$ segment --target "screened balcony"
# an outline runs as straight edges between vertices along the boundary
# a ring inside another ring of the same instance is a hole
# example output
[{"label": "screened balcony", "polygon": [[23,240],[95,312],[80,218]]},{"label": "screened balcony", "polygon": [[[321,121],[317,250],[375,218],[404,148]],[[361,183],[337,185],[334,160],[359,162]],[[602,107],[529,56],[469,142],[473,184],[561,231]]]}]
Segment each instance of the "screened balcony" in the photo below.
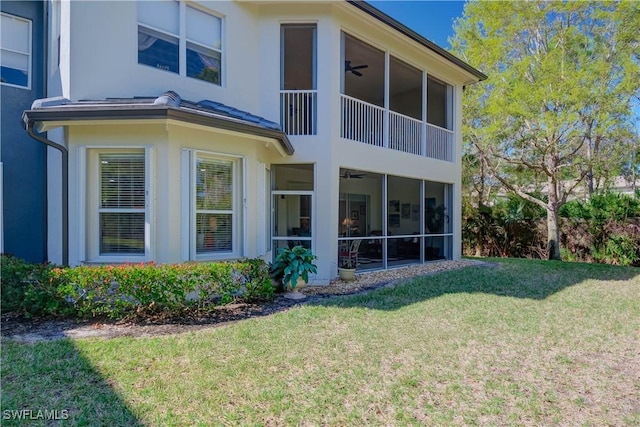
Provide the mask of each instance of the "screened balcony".
[{"label": "screened balcony", "polygon": [[[423,71],[346,33],[342,33],[342,45],[340,109],[340,137],[354,141],[436,159],[452,162],[454,151],[453,112],[453,87],[427,74]],[[317,135],[317,29],[315,24],[281,24],[281,63],[280,118],[283,131],[290,135]]]},{"label": "screened balcony", "polygon": [[415,67],[389,54],[365,43],[343,32],[342,41],[344,55],[340,101],[341,120],[340,136],[346,139],[376,146],[447,161],[453,161],[454,134],[453,129],[453,87],[432,77]]}]

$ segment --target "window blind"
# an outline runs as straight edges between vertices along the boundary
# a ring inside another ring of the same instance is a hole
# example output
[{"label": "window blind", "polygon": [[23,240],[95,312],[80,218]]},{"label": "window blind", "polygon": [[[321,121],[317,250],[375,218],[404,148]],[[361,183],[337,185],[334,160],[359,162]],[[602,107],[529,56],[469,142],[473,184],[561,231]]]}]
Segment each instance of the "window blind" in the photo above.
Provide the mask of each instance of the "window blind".
[{"label": "window blind", "polygon": [[173,0],[165,1],[137,1],[138,15],[138,22],[170,33],[175,35],[179,35],[179,21],[180,15],[178,2]]},{"label": "window blind", "polygon": [[0,82],[26,87],[29,86],[30,43],[30,22],[4,13],[1,15],[0,28]]},{"label": "window blind", "polygon": [[100,255],[127,254],[145,254],[145,211],[146,199],[145,176],[145,158],[143,153],[132,153],[130,154],[103,154],[99,155],[100,167],[100,175],[99,179],[100,193],[99,216],[100,238]]},{"label": "window blind", "polygon": [[222,46],[221,35],[221,19],[215,16],[210,15],[188,6],[186,7],[186,33],[187,39],[205,46],[220,50]]},{"label": "window blind", "polygon": [[233,178],[234,162],[229,160],[205,158],[197,157],[195,170],[196,186],[196,214],[195,218],[196,238],[196,254],[215,252],[233,252],[233,246],[234,201]]}]

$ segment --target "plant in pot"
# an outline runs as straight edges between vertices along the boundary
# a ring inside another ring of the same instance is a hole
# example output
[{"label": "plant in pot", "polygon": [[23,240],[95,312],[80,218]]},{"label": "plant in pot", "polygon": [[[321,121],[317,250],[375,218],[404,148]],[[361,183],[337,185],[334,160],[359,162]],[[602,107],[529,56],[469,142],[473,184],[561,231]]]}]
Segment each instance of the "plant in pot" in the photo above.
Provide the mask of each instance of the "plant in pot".
[{"label": "plant in pot", "polygon": [[355,258],[349,257],[341,257],[339,262],[338,271],[340,279],[344,281],[349,282],[355,280],[356,262]]},{"label": "plant in pot", "polygon": [[313,263],[317,258],[310,250],[300,245],[291,248],[287,247],[279,249],[278,253],[271,267],[272,276],[277,280],[282,281],[284,289],[289,292],[284,296],[291,299],[300,299],[305,296],[295,290],[309,282],[309,273],[317,274],[317,266]]}]

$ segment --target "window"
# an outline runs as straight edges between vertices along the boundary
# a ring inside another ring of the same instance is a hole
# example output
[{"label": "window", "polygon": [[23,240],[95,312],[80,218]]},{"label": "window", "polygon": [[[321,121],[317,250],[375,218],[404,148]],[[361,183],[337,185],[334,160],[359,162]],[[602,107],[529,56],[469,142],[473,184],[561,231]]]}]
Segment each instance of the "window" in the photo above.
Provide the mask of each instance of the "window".
[{"label": "window", "polygon": [[143,152],[133,153],[102,153],[98,154],[99,166],[99,202],[98,206],[99,256],[116,256],[145,255],[146,194],[145,163],[145,156]]},{"label": "window", "polygon": [[183,212],[188,219],[188,224],[183,224],[185,232],[189,235],[188,254],[184,253],[185,259],[198,260],[232,258],[240,256],[240,219],[241,197],[239,171],[240,159],[190,150],[185,150],[183,160],[189,163],[184,163],[185,171],[190,171],[188,198],[183,200],[188,204],[188,211]]},{"label": "window", "polygon": [[3,13],[1,14],[0,61],[0,82],[3,84],[26,88],[30,88],[31,62],[31,21]]},{"label": "window", "polygon": [[[222,80],[222,19],[181,2],[169,0],[165,1],[138,1],[138,63],[156,68],[220,85]],[[185,23],[184,27],[180,26],[181,21]]]}]

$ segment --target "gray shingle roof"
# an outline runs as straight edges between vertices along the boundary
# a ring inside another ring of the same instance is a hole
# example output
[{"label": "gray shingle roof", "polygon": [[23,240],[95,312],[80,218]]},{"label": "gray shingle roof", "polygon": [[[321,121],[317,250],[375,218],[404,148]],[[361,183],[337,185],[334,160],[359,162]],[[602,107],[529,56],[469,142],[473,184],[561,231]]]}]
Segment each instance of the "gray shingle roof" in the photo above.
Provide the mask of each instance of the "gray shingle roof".
[{"label": "gray shingle roof", "polygon": [[168,91],[157,97],[108,98],[101,100],[84,100],[74,101],[61,97],[39,99],[33,102],[31,109],[25,112],[22,118],[26,120],[39,121],[102,119],[171,118],[234,131],[268,137],[278,140],[287,154],[292,155],[294,150],[287,136],[281,129],[279,124],[262,117],[213,100],[202,100],[198,102],[183,100],[175,91]]}]

